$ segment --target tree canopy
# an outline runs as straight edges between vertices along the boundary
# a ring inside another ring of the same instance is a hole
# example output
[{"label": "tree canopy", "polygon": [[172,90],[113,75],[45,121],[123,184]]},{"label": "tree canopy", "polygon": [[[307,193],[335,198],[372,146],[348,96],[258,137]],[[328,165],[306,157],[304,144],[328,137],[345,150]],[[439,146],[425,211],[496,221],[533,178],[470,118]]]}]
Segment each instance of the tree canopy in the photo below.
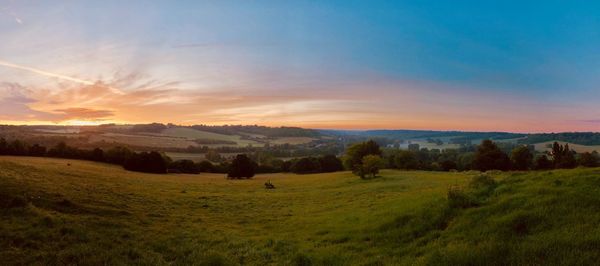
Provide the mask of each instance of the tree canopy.
[{"label": "tree canopy", "polygon": [[247,179],[252,178],[255,174],[257,168],[257,164],[253,161],[245,154],[238,154],[235,158],[231,163],[228,174],[228,178],[233,179]]}]

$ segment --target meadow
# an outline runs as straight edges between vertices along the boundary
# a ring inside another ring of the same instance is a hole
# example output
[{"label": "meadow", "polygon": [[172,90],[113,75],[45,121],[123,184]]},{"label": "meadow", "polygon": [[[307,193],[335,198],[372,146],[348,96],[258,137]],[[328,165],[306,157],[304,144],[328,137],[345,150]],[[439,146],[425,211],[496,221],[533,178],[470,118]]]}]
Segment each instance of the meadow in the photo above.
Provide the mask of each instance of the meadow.
[{"label": "meadow", "polygon": [[[221,174],[179,175],[160,175],[129,172],[108,164],[73,160],[21,157],[0,157],[0,257],[5,265],[39,264],[44,265],[240,265],[495,265],[518,264],[538,265],[593,264],[600,259],[600,170],[595,168],[538,172],[495,172],[482,175],[476,172],[455,173],[383,170],[379,178],[362,180],[348,172],[309,175],[275,174],[259,175],[250,180],[228,180]],[[263,187],[270,180],[277,188],[268,190]]]}]

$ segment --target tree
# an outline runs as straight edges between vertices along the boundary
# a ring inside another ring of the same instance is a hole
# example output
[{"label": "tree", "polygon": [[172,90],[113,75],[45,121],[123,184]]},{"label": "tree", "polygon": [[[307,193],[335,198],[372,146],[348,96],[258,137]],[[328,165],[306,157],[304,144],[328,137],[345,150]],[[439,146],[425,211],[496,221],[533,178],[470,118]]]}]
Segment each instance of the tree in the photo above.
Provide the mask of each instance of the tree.
[{"label": "tree", "polygon": [[104,155],[104,154],[103,150],[99,148],[95,148],[91,153],[90,159],[93,161],[96,161],[101,162],[105,160]]},{"label": "tree", "polygon": [[363,175],[362,173],[361,178],[364,178],[365,175],[371,175],[371,178],[375,178],[379,171],[384,165],[384,161],[380,156],[376,155],[367,155],[363,157],[362,162],[362,169]]},{"label": "tree", "polygon": [[198,171],[200,172],[211,173],[216,172],[215,166],[210,162],[205,160],[206,161],[201,161],[201,162],[197,164]]},{"label": "tree", "polygon": [[530,150],[527,146],[521,146],[512,150],[511,157],[511,161],[514,169],[519,170],[526,170],[530,169],[531,166],[533,161],[533,155]]},{"label": "tree", "polygon": [[121,147],[117,146],[119,147],[114,147],[108,150],[104,153],[104,157],[106,162],[110,163],[123,165],[124,163],[134,152],[129,149],[125,147]]},{"label": "tree", "polygon": [[343,166],[342,162],[339,158],[334,155],[326,155],[319,158],[321,172],[332,172],[341,171],[343,170]]},{"label": "tree", "polygon": [[408,146],[408,150],[414,152],[418,152],[420,149],[420,145],[418,144],[409,144]]},{"label": "tree", "polygon": [[399,169],[410,170],[414,170],[419,168],[419,163],[418,161],[415,153],[411,151],[399,151],[395,156],[395,161],[394,159],[395,167]]},{"label": "tree", "polygon": [[454,161],[447,159],[445,160],[444,160],[439,164],[442,171],[449,171],[454,169],[455,171],[457,168],[457,163]]},{"label": "tree", "polygon": [[35,156],[42,157],[46,155],[46,147],[42,146],[41,146],[38,144],[34,144],[33,146],[29,147],[28,154],[30,156]]},{"label": "tree", "polygon": [[475,153],[473,152],[466,152],[461,154],[460,154],[457,159],[458,163],[458,170],[469,170],[473,169],[473,162],[475,157]]},{"label": "tree", "polygon": [[534,168],[537,170],[545,170],[552,169],[553,167],[553,162],[549,160],[547,156],[546,155],[542,155],[536,158]]},{"label": "tree", "polygon": [[227,177],[231,179],[248,179],[254,176],[257,168],[257,164],[250,159],[246,154],[240,154],[232,161]]},{"label": "tree", "polygon": [[473,167],[478,170],[482,171],[495,170],[500,170],[504,171],[510,169],[510,159],[505,153],[501,151],[495,143],[490,140],[484,140],[479,146],[475,155],[473,163]]},{"label": "tree", "polygon": [[183,173],[196,174],[200,173],[200,170],[198,166],[194,162],[190,160],[185,159],[183,160],[178,160],[170,163],[169,166],[169,172]]},{"label": "tree", "polygon": [[143,172],[152,173],[167,173],[168,160],[159,153],[155,151],[150,152],[134,153],[125,160],[123,167],[127,170]]},{"label": "tree", "polygon": [[320,161],[316,158],[312,157],[305,157],[294,161],[291,167],[291,172],[301,174],[316,173],[321,172],[321,165]]},{"label": "tree", "polygon": [[374,155],[381,156],[382,152],[378,144],[372,140],[368,140],[370,141],[355,144],[349,147],[346,153],[344,161],[345,166],[349,169],[355,174],[361,176],[359,177],[364,178],[363,165],[363,157],[370,155]]},{"label": "tree", "polygon": [[580,154],[578,160],[578,165],[586,167],[597,167],[598,165],[598,157],[596,152],[593,153],[587,152]]},{"label": "tree", "polygon": [[9,148],[10,154],[22,156],[23,155],[27,155],[27,148],[25,143],[17,139],[17,140],[12,141],[9,145]]},{"label": "tree", "polygon": [[568,143],[563,146],[557,142],[554,142],[552,146],[551,156],[553,157],[554,168],[561,169],[568,169],[576,167],[577,163],[575,156],[575,152],[570,150]]},{"label": "tree", "polygon": [[8,143],[4,137],[0,138],[0,154],[4,155],[8,154]]}]

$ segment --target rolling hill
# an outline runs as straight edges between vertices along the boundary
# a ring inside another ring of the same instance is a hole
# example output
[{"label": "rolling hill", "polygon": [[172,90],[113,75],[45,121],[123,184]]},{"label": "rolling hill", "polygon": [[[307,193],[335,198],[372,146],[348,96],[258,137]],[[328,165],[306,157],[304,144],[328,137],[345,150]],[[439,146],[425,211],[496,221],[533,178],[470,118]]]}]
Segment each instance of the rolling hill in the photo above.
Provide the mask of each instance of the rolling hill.
[{"label": "rolling hill", "polygon": [[[128,172],[114,166],[83,161],[21,157],[0,157],[0,256],[5,264],[83,264],[88,265],[111,264],[175,265],[188,264],[213,265],[450,265],[515,264],[540,265],[590,265],[600,260],[600,214],[600,169],[589,169],[479,174],[475,172],[459,173],[384,171],[381,177],[371,180],[361,180],[347,172],[309,175],[276,174],[260,175],[251,180],[231,181],[214,174],[188,175],[157,175]],[[269,180],[277,187],[267,191],[262,184]]]}]

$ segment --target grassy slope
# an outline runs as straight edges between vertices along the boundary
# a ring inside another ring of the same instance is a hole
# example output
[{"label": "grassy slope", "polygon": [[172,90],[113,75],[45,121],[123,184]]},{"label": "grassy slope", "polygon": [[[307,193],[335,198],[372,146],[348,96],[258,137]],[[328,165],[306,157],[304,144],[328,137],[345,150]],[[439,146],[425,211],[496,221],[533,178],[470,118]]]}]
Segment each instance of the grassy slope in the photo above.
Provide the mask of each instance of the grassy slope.
[{"label": "grassy slope", "polygon": [[[592,264],[600,259],[600,195],[600,171],[596,169],[580,169],[564,171],[501,174],[496,176],[498,186],[481,198],[480,206],[466,209],[449,208],[445,195],[449,186],[466,184],[473,174],[384,171],[381,178],[364,181],[345,173],[300,176],[279,174],[258,176],[254,180],[228,181],[221,175],[150,175],[123,171],[119,167],[87,162],[37,158],[0,157],[0,217],[0,257],[9,264],[40,262],[47,264],[188,264],[202,262],[244,263],[253,265],[276,264],[372,264],[505,264],[509,263],[528,264]],[[278,189],[265,191],[262,183],[270,179]]]}]

